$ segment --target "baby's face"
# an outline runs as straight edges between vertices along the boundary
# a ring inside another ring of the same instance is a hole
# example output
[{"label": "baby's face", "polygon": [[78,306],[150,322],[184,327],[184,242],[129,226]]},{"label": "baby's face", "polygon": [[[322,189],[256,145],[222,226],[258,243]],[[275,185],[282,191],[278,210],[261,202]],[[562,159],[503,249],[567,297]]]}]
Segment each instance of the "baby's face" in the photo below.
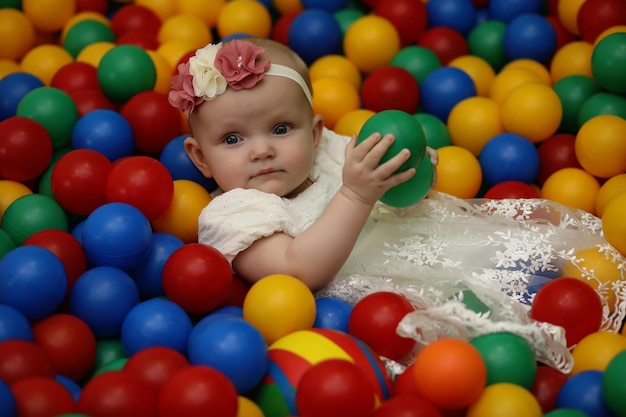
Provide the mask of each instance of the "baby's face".
[{"label": "baby's face", "polygon": [[189,122],[193,125],[194,139],[186,145],[191,158],[206,176],[213,177],[224,192],[236,188],[253,189],[284,196],[296,189],[306,181],[310,173],[322,128],[321,119],[313,117],[311,109],[300,87],[290,79],[276,76],[267,76],[252,89],[235,91],[231,88],[213,100],[200,105]]}]

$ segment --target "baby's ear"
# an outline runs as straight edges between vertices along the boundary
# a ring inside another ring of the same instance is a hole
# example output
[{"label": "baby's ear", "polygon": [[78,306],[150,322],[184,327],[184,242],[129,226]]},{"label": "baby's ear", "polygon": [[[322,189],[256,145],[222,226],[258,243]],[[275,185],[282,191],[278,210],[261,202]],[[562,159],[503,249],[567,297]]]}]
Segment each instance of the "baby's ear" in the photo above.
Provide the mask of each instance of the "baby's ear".
[{"label": "baby's ear", "polygon": [[316,149],[319,144],[323,134],[324,123],[323,122],[323,116],[319,114],[316,114],[313,119],[313,122],[312,127],[313,131],[314,149],[315,147]]},{"label": "baby's ear", "polygon": [[187,136],[183,142],[185,151],[193,163],[201,172],[206,178],[212,178],[211,172],[206,162],[205,158],[201,149],[196,139],[191,136]]}]

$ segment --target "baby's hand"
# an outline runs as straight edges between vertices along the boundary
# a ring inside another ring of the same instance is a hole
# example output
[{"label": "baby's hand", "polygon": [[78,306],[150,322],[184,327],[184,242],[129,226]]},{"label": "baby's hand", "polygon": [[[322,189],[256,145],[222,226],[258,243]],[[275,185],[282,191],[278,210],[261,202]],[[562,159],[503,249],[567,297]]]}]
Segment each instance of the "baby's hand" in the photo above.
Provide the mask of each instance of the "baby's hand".
[{"label": "baby's hand", "polygon": [[436,149],[427,146],[426,149],[426,153],[430,160],[434,170],[433,175],[432,186],[435,186],[437,182],[437,166],[439,163],[439,155]]},{"label": "baby's hand", "polygon": [[394,172],[410,157],[409,149],[404,149],[387,161],[381,164],[380,160],[393,143],[394,138],[391,134],[383,137],[378,133],[374,133],[357,145],[357,137],[353,136],[346,148],[345,161],[343,172],[343,185],[342,190],[349,198],[357,200],[368,205],[372,205],[389,189],[411,178],[416,172],[414,167],[398,173]]}]

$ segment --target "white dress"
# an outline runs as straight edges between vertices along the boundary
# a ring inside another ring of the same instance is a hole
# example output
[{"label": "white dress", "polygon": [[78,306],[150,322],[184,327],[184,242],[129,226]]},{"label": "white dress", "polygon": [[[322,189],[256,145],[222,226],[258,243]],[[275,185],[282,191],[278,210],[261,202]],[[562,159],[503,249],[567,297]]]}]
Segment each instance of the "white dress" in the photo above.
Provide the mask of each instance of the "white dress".
[{"label": "white dress", "polygon": [[[600,219],[586,212],[541,199],[491,200],[482,199],[464,200],[432,190],[427,197],[414,206],[402,209],[376,204],[349,258],[332,283],[318,294],[343,298],[353,303],[373,291],[398,291],[407,296],[417,308],[400,323],[398,333],[424,344],[443,336],[470,338],[495,331],[510,331],[525,337],[534,348],[538,359],[565,372],[571,370],[572,360],[562,328],[530,320],[528,312],[535,293],[542,284],[559,275],[564,263],[574,260],[577,250],[599,245],[609,255],[624,263],[624,258],[604,240]],[[199,242],[216,247],[229,261],[259,238],[279,232],[295,237],[312,224],[321,214],[341,185],[341,172],[347,138],[325,129],[311,177],[316,182],[292,200],[254,190],[237,189],[215,196],[199,217]],[[598,291],[605,303],[602,330],[618,330],[624,317],[626,303],[619,290],[614,309],[607,306],[607,289],[600,286]],[[467,308],[461,299],[464,290],[470,290],[490,309],[489,313],[478,313]]]}]

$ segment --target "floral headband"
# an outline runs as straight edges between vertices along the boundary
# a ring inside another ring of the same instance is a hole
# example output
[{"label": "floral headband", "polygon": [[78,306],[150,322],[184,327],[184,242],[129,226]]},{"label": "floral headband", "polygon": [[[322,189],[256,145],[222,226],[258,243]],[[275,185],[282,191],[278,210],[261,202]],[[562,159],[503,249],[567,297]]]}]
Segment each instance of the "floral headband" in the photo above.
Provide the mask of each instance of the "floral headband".
[{"label": "floral headband", "polygon": [[205,101],[209,101],[224,93],[227,87],[237,90],[252,88],[267,75],[273,75],[288,78],[299,84],[308,100],[312,104],[311,91],[300,74],[292,68],[258,59],[265,49],[248,41],[236,39],[225,44],[220,43],[208,45],[200,49],[186,62],[178,65],[178,74],[171,78],[171,88],[168,98],[171,105],[181,110],[187,115],[191,114],[196,106]]}]

